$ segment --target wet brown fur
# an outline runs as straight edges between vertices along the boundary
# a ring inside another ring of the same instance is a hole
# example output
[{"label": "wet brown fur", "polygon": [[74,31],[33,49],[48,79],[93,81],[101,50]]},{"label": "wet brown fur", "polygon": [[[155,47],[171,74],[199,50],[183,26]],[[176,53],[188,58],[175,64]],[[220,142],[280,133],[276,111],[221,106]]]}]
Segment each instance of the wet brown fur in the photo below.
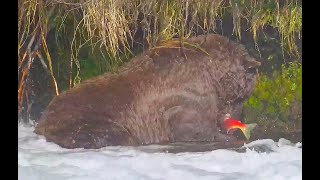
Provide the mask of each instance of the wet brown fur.
[{"label": "wet brown fur", "polygon": [[161,44],[157,47],[149,50],[134,59],[114,73],[107,73],[94,79],[86,81],[54,98],[42,116],[35,130],[37,134],[44,135],[48,141],[52,141],[65,148],[99,148],[111,145],[136,145],[158,143],[165,143],[181,141],[214,141],[219,136],[218,127],[219,122],[227,112],[236,117],[241,113],[243,104],[252,92],[255,86],[256,77],[255,68],[261,64],[250,56],[242,45],[233,42],[224,37],[217,35],[203,35],[185,40],[182,47],[175,41],[169,41]]}]

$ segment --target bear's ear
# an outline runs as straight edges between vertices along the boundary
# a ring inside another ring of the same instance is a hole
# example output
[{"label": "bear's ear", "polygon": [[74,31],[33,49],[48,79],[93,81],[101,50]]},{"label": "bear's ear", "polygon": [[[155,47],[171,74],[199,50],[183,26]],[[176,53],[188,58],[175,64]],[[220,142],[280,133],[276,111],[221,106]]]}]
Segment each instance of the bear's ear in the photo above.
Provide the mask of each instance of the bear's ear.
[{"label": "bear's ear", "polygon": [[250,70],[255,71],[261,64],[262,63],[258,61],[253,58],[245,58],[242,63],[243,63],[244,69],[247,71],[252,71]]}]

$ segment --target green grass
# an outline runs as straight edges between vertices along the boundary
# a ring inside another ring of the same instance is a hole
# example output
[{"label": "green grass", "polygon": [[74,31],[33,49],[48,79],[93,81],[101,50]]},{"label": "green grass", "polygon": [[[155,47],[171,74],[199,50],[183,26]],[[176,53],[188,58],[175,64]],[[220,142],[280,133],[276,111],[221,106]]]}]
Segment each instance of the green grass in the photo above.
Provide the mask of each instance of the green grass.
[{"label": "green grass", "polygon": [[[137,53],[137,49],[152,48],[160,41],[169,40],[175,37],[186,38],[200,34],[213,33],[217,30],[217,26],[226,16],[231,14],[233,21],[233,32],[240,40],[244,31],[250,31],[257,46],[259,37],[264,33],[265,27],[270,26],[278,31],[283,54],[288,54],[299,59],[301,55],[296,42],[301,38],[302,20],[302,11],[301,2],[296,0],[285,0],[281,1],[273,0],[184,0],[111,0],[67,1],[19,0],[18,23],[18,52],[19,92],[18,100],[21,105],[27,95],[24,82],[28,77],[28,72],[34,59],[40,59],[51,76],[57,93],[61,90],[59,84],[67,84],[71,88],[82,80],[116,68],[124,64]],[[81,53],[91,51],[92,57],[84,57]],[[63,80],[57,82],[55,77],[63,74]],[[98,62],[87,62],[95,58]],[[37,48],[38,42],[43,44]],[[48,39],[54,35],[54,40]],[[61,68],[58,64],[65,66]],[[36,47],[32,49],[27,47]]]},{"label": "green grass", "polygon": [[296,62],[294,63],[289,63],[287,66],[283,64],[282,67],[282,71],[280,72],[275,71],[271,78],[266,75],[260,75],[255,91],[248,101],[244,104],[245,112],[245,122],[256,122],[267,127],[274,128],[274,127],[288,131],[297,130],[301,130],[302,120],[302,67],[301,63]]}]

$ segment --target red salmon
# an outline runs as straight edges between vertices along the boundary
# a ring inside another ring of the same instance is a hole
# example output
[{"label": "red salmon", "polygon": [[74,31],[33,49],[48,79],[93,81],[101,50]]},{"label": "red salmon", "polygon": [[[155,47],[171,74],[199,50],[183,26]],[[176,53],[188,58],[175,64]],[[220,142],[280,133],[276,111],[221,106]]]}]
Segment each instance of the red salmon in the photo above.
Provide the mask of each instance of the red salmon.
[{"label": "red salmon", "polygon": [[241,121],[234,119],[231,118],[230,114],[226,114],[226,117],[224,121],[224,128],[226,129],[227,133],[236,129],[240,129],[243,133],[247,139],[248,140],[250,139],[251,133],[253,129],[254,129],[257,124],[256,123],[248,124],[243,124]]}]

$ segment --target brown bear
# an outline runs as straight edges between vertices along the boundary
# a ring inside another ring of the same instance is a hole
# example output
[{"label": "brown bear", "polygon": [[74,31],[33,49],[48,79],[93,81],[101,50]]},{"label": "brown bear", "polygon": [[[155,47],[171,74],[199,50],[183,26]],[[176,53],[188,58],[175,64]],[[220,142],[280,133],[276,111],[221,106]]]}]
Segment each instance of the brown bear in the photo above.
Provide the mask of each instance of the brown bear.
[{"label": "brown bear", "polygon": [[54,98],[48,106],[35,129],[36,133],[45,136],[47,140],[66,148],[99,148],[112,145],[126,145],[159,144],[186,141],[215,141],[220,138],[219,123],[227,112],[236,117],[240,115],[244,102],[254,90],[257,74],[256,70],[260,63],[250,56],[243,46],[219,35],[212,34],[210,35],[202,35],[184,40],[174,40],[163,42],[139,56],[134,58],[116,72],[106,74],[84,82]]}]

